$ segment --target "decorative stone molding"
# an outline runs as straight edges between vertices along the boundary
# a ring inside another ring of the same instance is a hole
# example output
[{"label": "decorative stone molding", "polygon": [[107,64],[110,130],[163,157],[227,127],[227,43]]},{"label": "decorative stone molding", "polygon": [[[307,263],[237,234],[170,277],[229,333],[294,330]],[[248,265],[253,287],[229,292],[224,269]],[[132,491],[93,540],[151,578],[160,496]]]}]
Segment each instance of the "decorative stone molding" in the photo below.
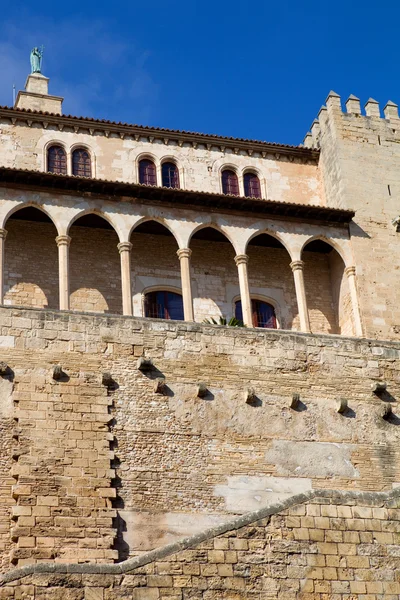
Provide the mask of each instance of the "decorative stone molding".
[{"label": "decorative stone molding", "polygon": [[63,246],[69,246],[71,242],[71,237],[67,235],[60,235],[55,238],[58,247]]},{"label": "decorative stone molding", "polygon": [[177,250],[177,254],[179,258],[179,259],[186,258],[190,259],[192,252],[193,251],[189,248],[183,248]]},{"label": "decorative stone molding", "polygon": [[356,275],[356,267],[354,266],[347,266],[344,271],[347,276],[349,278]]},{"label": "decorative stone molding", "polygon": [[236,264],[236,266],[238,266],[242,264],[248,264],[249,258],[247,254],[239,254],[241,255],[236,255],[234,259]]},{"label": "decorative stone molding", "polygon": [[300,260],[295,260],[297,261],[292,261],[290,264],[290,268],[291,268],[293,272],[298,271],[298,270],[303,271],[304,269],[304,261]]},{"label": "decorative stone molding", "polygon": [[131,252],[132,246],[133,245],[129,242],[122,242],[117,245],[118,250],[120,254],[124,252]]},{"label": "decorative stone molding", "polygon": [[0,239],[1,239],[5,240],[7,236],[7,232],[8,233],[6,229],[0,228]]}]

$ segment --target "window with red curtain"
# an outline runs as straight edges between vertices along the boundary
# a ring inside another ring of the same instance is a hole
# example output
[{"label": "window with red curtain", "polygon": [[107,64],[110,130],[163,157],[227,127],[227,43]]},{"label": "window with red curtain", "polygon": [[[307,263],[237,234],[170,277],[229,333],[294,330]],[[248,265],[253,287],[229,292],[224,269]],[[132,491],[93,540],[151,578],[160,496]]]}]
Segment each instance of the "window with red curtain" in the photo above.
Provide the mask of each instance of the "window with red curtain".
[{"label": "window with red curtain", "polygon": [[73,150],[72,159],[72,174],[76,176],[85,177],[91,177],[91,158],[89,153],[87,150],[80,148]]},{"label": "window with red curtain", "polygon": [[[258,300],[252,299],[251,301],[253,326],[256,327],[271,328],[275,329],[277,326],[275,311],[274,307],[270,304],[266,302]],[[243,318],[241,302],[240,300],[235,303],[235,317],[239,320],[243,321]]]},{"label": "window with red curtain", "polygon": [[258,176],[254,173],[248,172],[250,173],[245,173],[244,178],[244,193],[246,197],[261,198],[261,189],[260,182]]},{"label": "window with red curtain", "polygon": [[60,146],[54,145],[49,148],[47,152],[47,171],[53,173],[67,175],[67,169],[66,154],[64,149]]},{"label": "window with red curtain", "polygon": [[179,172],[176,164],[170,162],[166,162],[162,164],[162,186],[172,188],[179,188]]},{"label": "window with red curtain", "polygon": [[146,159],[142,159],[139,163],[139,183],[146,185],[153,185],[153,186],[157,185],[156,176],[156,169],[155,165],[152,160]]},{"label": "window with red curtain", "polygon": [[160,290],[162,291],[149,292],[145,297],[145,316],[151,318],[156,318],[178,320],[184,320],[183,305],[183,300],[181,295],[173,292]]},{"label": "window with red curtain", "polygon": [[222,189],[224,194],[233,195],[239,195],[239,188],[238,179],[236,173],[231,170],[225,169],[222,173]]}]

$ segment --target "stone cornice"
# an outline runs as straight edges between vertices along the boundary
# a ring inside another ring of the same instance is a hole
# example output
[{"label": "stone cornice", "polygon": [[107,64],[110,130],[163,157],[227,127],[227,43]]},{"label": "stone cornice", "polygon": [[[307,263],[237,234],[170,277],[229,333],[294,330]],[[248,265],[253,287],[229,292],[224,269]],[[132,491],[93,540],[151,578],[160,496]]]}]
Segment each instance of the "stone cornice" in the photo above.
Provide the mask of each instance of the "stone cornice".
[{"label": "stone cornice", "polygon": [[302,222],[317,221],[321,222],[325,225],[332,224],[348,224],[354,216],[354,211],[342,209],[291,203],[196,191],[161,187],[106,180],[54,174],[46,172],[0,167],[0,186],[5,187],[29,189],[37,191],[57,190],[61,193],[70,193],[75,195],[105,198],[109,200],[139,202],[143,204],[160,205],[177,208],[198,209],[213,212],[217,211],[256,215],[262,218],[275,217],[301,220]]},{"label": "stone cornice", "polygon": [[308,148],[261,141],[184,131],[144,126],[83,117],[78,117],[66,115],[60,115],[44,112],[6,107],[0,107],[0,120],[9,119],[13,124],[25,123],[29,126],[37,124],[46,129],[51,125],[59,130],[70,129],[77,133],[84,132],[93,135],[103,135],[107,137],[114,135],[121,138],[130,137],[138,141],[146,137],[150,143],[157,139],[167,145],[172,141],[180,146],[186,143],[195,148],[200,145],[204,146],[208,149],[217,147],[223,153],[227,148],[234,153],[244,152],[250,156],[258,152],[262,157],[280,159],[285,156],[290,162],[295,160],[305,163],[309,162],[314,163],[318,162],[319,156],[319,150],[312,148]]}]

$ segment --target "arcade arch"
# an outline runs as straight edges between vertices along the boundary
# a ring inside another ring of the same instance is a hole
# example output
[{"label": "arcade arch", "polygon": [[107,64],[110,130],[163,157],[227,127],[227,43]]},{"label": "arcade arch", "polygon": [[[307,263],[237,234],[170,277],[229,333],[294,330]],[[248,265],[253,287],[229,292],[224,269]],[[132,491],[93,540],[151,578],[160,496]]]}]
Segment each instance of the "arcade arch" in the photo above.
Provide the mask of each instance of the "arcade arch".
[{"label": "arcade arch", "polygon": [[54,240],[57,235],[57,230],[51,218],[42,210],[36,207],[23,205],[11,213],[5,222],[7,241],[5,245],[4,260],[4,270],[3,301],[5,305],[16,305],[37,308],[58,308],[58,260],[57,247]]},{"label": "arcade arch", "polygon": [[90,312],[100,312],[118,314],[122,314],[121,275],[118,248],[118,235],[109,222],[103,217],[93,213],[87,213],[73,221],[68,233],[70,237],[69,262],[70,306],[71,310]]},{"label": "arcade arch", "polygon": [[312,239],[304,245],[301,257],[304,264],[304,279],[311,330],[316,333],[327,333],[354,336],[354,323],[351,297],[348,279],[345,272],[346,266],[339,252],[329,243],[322,239]]}]

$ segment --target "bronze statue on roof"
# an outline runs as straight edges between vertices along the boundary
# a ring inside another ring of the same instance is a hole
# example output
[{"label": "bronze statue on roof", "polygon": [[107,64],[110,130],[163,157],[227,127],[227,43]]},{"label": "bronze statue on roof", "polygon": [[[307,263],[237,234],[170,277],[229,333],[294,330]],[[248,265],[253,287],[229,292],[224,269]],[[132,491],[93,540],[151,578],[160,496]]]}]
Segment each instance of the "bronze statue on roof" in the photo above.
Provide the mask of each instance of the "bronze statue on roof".
[{"label": "bronze statue on roof", "polygon": [[35,47],[32,50],[30,54],[31,72],[31,74],[37,73],[41,73],[42,60],[44,47],[42,46],[41,48]]}]

